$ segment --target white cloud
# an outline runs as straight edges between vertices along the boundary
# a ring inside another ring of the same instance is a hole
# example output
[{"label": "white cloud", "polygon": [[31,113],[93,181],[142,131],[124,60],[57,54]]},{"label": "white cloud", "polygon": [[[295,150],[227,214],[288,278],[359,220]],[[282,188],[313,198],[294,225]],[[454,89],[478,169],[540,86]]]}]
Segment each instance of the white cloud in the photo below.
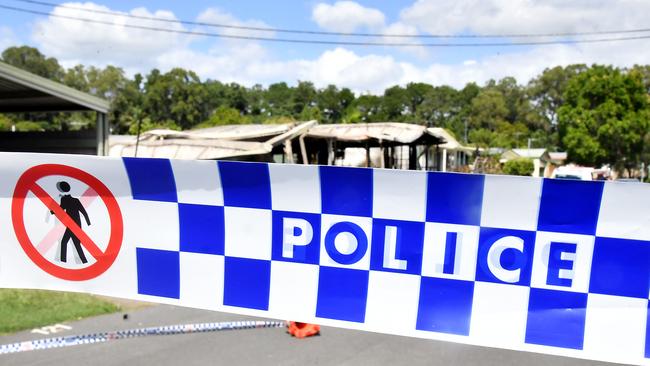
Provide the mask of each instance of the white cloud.
[{"label": "white cloud", "polygon": [[510,0],[418,0],[412,5],[404,9],[400,16],[401,20],[431,34],[454,34],[465,31],[480,34],[571,32],[641,28],[646,28],[648,11],[650,13],[650,2],[643,0],[625,0],[614,2],[606,0],[551,0],[547,1],[525,0],[514,1]]},{"label": "white cloud", "polygon": [[642,41],[613,43],[569,45],[546,45],[523,51],[513,51],[509,53],[500,53],[478,59],[467,60],[458,64],[434,64],[420,68],[408,64],[406,76],[402,78],[401,83],[418,80],[436,85],[446,84],[461,88],[466,83],[474,81],[481,84],[490,79],[498,79],[508,76],[513,76],[521,83],[526,83],[547,68],[578,63],[593,64],[610,64],[620,67],[627,67],[637,64],[650,64],[650,55],[643,52],[638,52],[646,42]]},{"label": "white cloud", "polygon": [[[224,25],[238,27],[271,28],[270,26],[263,22],[258,20],[249,20],[243,21],[238,19],[232,15],[218,8],[208,8],[201,13],[197,18],[198,22]],[[206,27],[207,30],[216,31],[220,34],[240,36],[269,37],[273,37],[275,32],[247,30],[238,28],[218,27]]]},{"label": "white cloud", "polygon": [[[226,82],[237,82],[250,86],[257,83],[266,85],[280,81],[294,83],[298,80],[311,80],[320,88],[332,83],[340,87],[348,87],[357,92],[381,93],[389,86],[411,82],[424,82],[436,85],[448,84],[459,88],[472,81],[483,83],[492,78],[497,79],[507,76],[513,76],[522,83],[539,74],[544,68],[575,63],[601,63],[619,66],[630,66],[636,63],[650,64],[650,54],[642,51],[648,46],[646,41],[572,45],[550,45],[531,48],[502,48],[493,54],[474,53],[472,49],[459,49],[453,57],[461,60],[453,63],[413,61],[397,50],[383,47],[372,49],[363,54],[343,47],[325,49],[313,57],[289,57],[274,48],[267,48],[258,42],[212,39],[132,29],[121,26],[126,23],[142,24],[146,21],[86,13],[58,7],[54,13],[111,21],[116,26],[89,24],[49,17],[35,23],[33,37],[41,51],[47,55],[57,57],[65,67],[79,63],[102,66],[108,63],[123,67],[131,72],[146,72],[155,67],[165,71],[177,66],[196,71],[202,79],[211,78]],[[429,2],[421,0],[402,12],[401,20],[386,25],[384,15],[377,16],[374,9],[370,9],[375,18],[365,18],[365,23],[356,22],[354,27],[377,27],[373,32],[388,34],[417,34],[417,27],[422,27],[413,16],[415,10],[429,11],[439,4],[448,5],[452,14],[469,12],[456,18],[472,19],[473,7],[482,7],[483,1],[463,2],[464,6],[444,0]],[[241,20],[219,9],[211,8],[201,13],[197,19],[202,22],[263,27],[268,26],[259,20]],[[447,32],[466,29],[467,19],[456,24],[445,16],[434,17],[429,12],[430,26],[435,27],[440,22],[450,22],[453,26]],[[485,0],[493,5],[492,15],[501,19],[505,10],[509,15],[515,10],[498,0]],[[165,11],[149,11],[140,7],[128,13],[176,19],[173,13]],[[235,35],[256,35],[261,32],[203,27],[197,29]],[[477,18],[476,29],[486,33],[497,25],[486,16]],[[0,44],[13,41],[13,33],[7,27],[0,27]],[[91,3],[68,3],[72,6],[103,10],[111,9]],[[555,9],[566,5],[559,1],[546,3],[546,7]],[[154,25],[184,29],[180,24],[161,24],[151,21]],[[516,2],[528,6],[542,6],[530,1]],[[627,0],[625,4],[639,5],[639,1]],[[501,31],[506,31],[511,24],[505,22]],[[568,24],[566,20],[556,19],[559,24]],[[328,7],[341,6],[339,2]],[[210,48],[201,50],[206,43]],[[629,22],[619,27],[631,26]]]},{"label": "white cloud", "polygon": [[0,26],[0,53],[9,47],[16,46],[18,45],[18,41],[16,36],[12,29],[8,27],[4,26]]},{"label": "white cloud", "polygon": [[[469,82],[484,83],[490,79],[498,79],[508,76],[513,76],[521,83],[526,83],[532,78],[540,74],[545,68],[576,63],[594,63],[611,64],[621,67],[631,66],[635,64],[650,64],[650,55],[639,51],[644,41],[633,43],[570,45],[548,45],[526,50],[513,51],[509,53],[502,53],[452,64],[434,63],[422,66],[400,60],[394,56],[376,54],[360,55],[343,47],[325,51],[315,59],[274,60],[271,55],[253,58],[242,56],[237,57],[238,62],[228,62],[229,67],[214,67],[210,76],[230,81],[236,81],[251,85],[255,83],[267,84],[278,81],[294,82],[298,80],[311,80],[320,88],[333,83],[340,87],[349,87],[358,93],[367,92],[382,94],[385,88],[397,84],[404,85],[410,82],[425,82],[434,85],[441,85],[445,84],[460,88]],[[217,57],[204,59],[205,65],[219,65],[224,59]],[[201,68],[200,64],[194,62],[195,67]]]},{"label": "white cloud", "polygon": [[298,76],[302,80],[312,80],[316,85],[323,86],[330,84],[349,87],[358,91],[364,91],[383,92],[383,88],[392,81],[400,79],[403,75],[403,70],[399,63],[391,56],[377,55],[360,56],[351,51],[341,48],[337,48],[325,52],[318,58],[312,61],[301,61]]},{"label": "white cloud", "polygon": [[254,42],[242,42],[235,46],[222,43],[208,52],[200,52],[184,48],[171,50],[158,56],[155,61],[155,66],[164,71],[177,67],[193,70],[203,79],[209,78],[225,82],[236,82],[248,85],[252,85],[266,80],[264,73],[257,71],[248,71],[249,68],[257,68],[268,59],[267,50]]},{"label": "white cloud", "polygon": [[384,27],[385,23],[385,16],[380,10],[363,6],[353,1],[338,1],[332,5],[324,3],[320,3],[315,6],[312,12],[312,19],[322,28],[330,31],[341,32],[352,32],[361,28],[376,30]]},{"label": "white cloud", "polygon": [[[72,8],[80,8],[101,11],[112,11],[109,8],[89,2],[84,3],[64,3],[69,8],[57,7],[50,14],[92,19],[97,21],[110,23],[110,25],[91,23],[50,16],[45,19],[37,21],[33,30],[33,38],[43,53],[59,58],[64,66],[70,66],[77,63],[106,64],[117,64],[127,68],[136,68],[144,64],[150,64],[159,55],[170,49],[182,47],[188,42],[188,37],[179,34],[130,28],[124,25],[134,25],[179,30],[184,29],[180,24],[150,20],[136,19],[106,14],[90,13]],[[161,10],[151,12],[144,8],[132,9],[128,14],[146,17],[154,17],[171,20],[177,19],[172,12]]]},{"label": "white cloud", "polygon": [[[387,26],[382,30],[382,34],[387,35],[403,35],[414,36],[418,34],[417,28],[413,25],[407,24],[400,22],[396,22]],[[402,37],[389,37],[394,41]]]}]

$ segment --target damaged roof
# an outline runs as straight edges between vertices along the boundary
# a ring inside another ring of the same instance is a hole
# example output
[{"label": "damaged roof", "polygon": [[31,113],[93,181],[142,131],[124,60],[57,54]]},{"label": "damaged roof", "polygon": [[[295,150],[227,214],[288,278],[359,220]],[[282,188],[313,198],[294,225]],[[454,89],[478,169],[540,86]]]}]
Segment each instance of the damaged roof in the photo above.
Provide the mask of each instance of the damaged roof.
[{"label": "damaged roof", "polygon": [[428,141],[433,144],[440,144],[446,142],[443,137],[421,125],[405,123],[387,122],[379,122],[377,123],[347,124],[329,124],[317,125],[311,128],[307,133],[307,137],[316,138],[326,138],[335,139],[338,141],[354,143],[370,143],[374,145],[385,142],[397,144],[410,144],[420,140],[424,141]]},{"label": "damaged roof", "polygon": [[[297,124],[269,125],[236,125],[222,126],[201,130],[179,131],[159,129],[149,131],[141,135],[138,145],[138,157],[149,157],[179,159],[220,159],[268,154],[272,152],[275,147],[302,134],[312,126],[316,124],[316,120]],[[125,157],[135,156],[136,136],[111,136],[109,155]],[[264,141],[249,141],[265,137]]]}]

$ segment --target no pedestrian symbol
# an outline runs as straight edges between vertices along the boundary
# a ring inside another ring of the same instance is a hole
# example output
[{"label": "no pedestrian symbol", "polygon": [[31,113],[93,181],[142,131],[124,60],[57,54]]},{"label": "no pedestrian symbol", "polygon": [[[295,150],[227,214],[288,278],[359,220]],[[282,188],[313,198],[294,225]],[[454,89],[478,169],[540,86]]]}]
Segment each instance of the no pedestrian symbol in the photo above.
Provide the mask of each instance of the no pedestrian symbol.
[{"label": "no pedestrian symbol", "polygon": [[[67,165],[51,164],[43,164],[28,169],[19,178],[14,191],[12,205],[12,221],[16,237],[28,257],[40,268],[51,275],[65,280],[80,281],[92,279],[104,273],[114,262],[120,250],[123,238],[123,218],[118,204],[112,193],[99,179],[84,171]],[[25,225],[25,205],[27,197],[30,192],[58,219],[61,225],[52,229],[49,235],[50,239],[64,232],[61,241],[61,257],[58,263],[49,260],[43,254],[42,246],[47,244],[47,235],[43,242],[35,243],[31,240]],[[96,198],[100,198],[107,210],[110,221],[110,234],[106,245],[99,245],[82,229],[81,218],[84,218],[88,226],[91,222],[83,206]],[[79,200],[69,195],[63,195],[60,204],[37,182],[41,179],[56,175],[64,180],[56,184],[60,192],[66,193],[71,189],[65,178],[71,178],[89,187]],[[84,265],[80,268],[68,268],[62,264],[66,259],[69,240],[74,244],[70,250],[77,253]],[[85,259],[87,252],[94,260]]]}]

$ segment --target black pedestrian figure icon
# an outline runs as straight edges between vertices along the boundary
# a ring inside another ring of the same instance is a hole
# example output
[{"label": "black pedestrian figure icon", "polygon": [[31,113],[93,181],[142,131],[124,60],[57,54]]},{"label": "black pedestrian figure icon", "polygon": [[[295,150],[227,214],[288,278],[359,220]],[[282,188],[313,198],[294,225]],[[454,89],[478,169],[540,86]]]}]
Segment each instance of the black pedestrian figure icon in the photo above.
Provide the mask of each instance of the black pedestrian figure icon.
[{"label": "black pedestrian figure icon", "polygon": [[[70,190],[70,184],[64,181],[62,181],[57,183],[57,189],[62,193],[60,206],[75,223],[81,228],[81,219],[80,214],[83,215],[88,226],[91,225],[88,214],[79,199],[67,194]],[[61,239],[61,247],[60,258],[61,262],[67,262],[67,247],[68,241],[72,240],[72,241],[82,263],[87,263],[87,260],[83,251],[79,238],[67,227]]]}]

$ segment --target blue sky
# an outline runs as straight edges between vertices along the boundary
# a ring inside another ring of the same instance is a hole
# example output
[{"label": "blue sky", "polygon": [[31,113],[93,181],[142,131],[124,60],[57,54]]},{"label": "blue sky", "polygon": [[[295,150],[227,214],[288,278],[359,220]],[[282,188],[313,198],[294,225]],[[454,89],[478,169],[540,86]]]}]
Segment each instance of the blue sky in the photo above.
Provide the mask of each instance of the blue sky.
[{"label": "blue sky", "polygon": [[[367,32],[381,34],[466,34],[477,35],[515,33],[581,32],[646,28],[645,14],[650,13],[650,2],[643,0],[545,0],[427,0],[393,1],[242,1],[100,0],[84,2],[65,2],[49,0],[63,6],[55,8],[29,4],[15,0],[0,0],[0,4],[43,11],[53,14],[90,18],[111,23],[113,25],[91,24],[49,16],[24,14],[0,8],[0,48],[23,44],[35,46],[47,55],[56,57],[67,68],[79,63],[100,66],[110,63],[122,67],[129,73],[146,72],[155,67],[164,71],[176,66],[195,70],[201,77],[250,85],[286,81],[311,80],[321,87],[330,84],[349,87],[359,93],[380,93],[388,86],[416,81],[459,87],[470,81],[483,83],[490,79],[513,76],[523,84],[546,68],[574,63],[605,63],[623,67],[650,63],[649,57],[644,51],[650,43],[646,40],[570,45],[549,45],[518,47],[447,48],[405,48],[291,44],[232,40],[156,32],[126,28],[123,24],[171,27],[178,30],[218,32],[222,34],[261,35],[256,33],[147,21],[85,12],[71,7],[184,20],[195,20],[214,23],[339,32]],[[302,36],[278,33],[263,33],[270,38],[298,38]],[[331,40],[347,40],[342,37],[327,37]],[[376,43],[387,38],[370,38]],[[421,42],[442,42],[435,38]],[[499,39],[509,43],[513,39]]]}]

